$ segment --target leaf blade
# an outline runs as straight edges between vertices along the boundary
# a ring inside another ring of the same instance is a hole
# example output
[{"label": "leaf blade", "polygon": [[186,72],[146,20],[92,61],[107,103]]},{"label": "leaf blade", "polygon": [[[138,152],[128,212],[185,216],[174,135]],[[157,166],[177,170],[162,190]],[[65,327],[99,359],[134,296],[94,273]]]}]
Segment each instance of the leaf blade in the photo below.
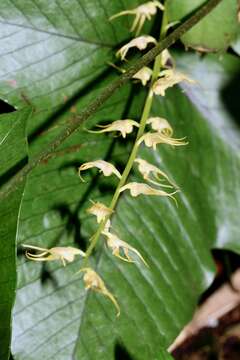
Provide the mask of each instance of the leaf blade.
[{"label": "leaf blade", "polygon": [[[18,190],[0,202],[0,213],[1,217],[0,230],[1,239],[0,250],[0,270],[1,274],[0,285],[0,292],[1,296],[0,311],[1,322],[0,327],[0,337],[1,341],[0,352],[0,359],[7,359],[9,354],[11,331],[11,318],[12,308],[15,298],[16,279],[15,248],[15,244],[19,212],[24,188],[24,183]],[[1,185],[9,177],[12,171],[27,154],[27,148],[25,130],[27,119],[30,114],[31,110],[27,109],[20,112],[0,116],[0,131],[1,137],[0,152],[1,160],[0,175]]]}]

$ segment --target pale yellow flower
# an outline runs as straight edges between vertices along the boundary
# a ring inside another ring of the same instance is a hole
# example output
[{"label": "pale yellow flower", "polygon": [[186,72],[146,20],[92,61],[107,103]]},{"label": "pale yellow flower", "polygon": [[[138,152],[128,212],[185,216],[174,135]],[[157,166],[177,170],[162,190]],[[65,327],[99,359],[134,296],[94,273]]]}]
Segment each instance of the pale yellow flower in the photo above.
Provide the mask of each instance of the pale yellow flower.
[{"label": "pale yellow flower", "polygon": [[164,135],[159,132],[153,132],[155,133],[147,132],[139,139],[137,144],[140,145],[143,141],[147,147],[152,147],[155,151],[158,144],[168,144],[174,146],[178,146],[187,145],[187,142],[183,141],[186,138],[175,139]]},{"label": "pale yellow flower", "polygon": [[135,79],[140,80],[143,86],[145,86],[147,83],[151,78],[152,74],[152,70],[148,67],[145,66],[137,72],[133,77]]},{"label": "pale yellow flower", "polygon": [[171,68],[174,63],[172,56],[171,56],[169,51],[167,50],[169,49],[164,49],[161,53],[161,67],[166,68]]},{"label": "pale yellow flower", "polygon": [[81,176],[81,171],[82,171],[95,167],[99,169],[103,174],[105,176],[109,176],[113,174],[115,174],[120,180],[121,176],[121,175],[119,171],[110,163],[103,160],[94,160],[96,161],[87,162],[81,165],[78,170],[79,176],[84,183],[84,179]]},{"label": "pale yellow flower", "polygon": [[[138,80],[140,80],[143,86],[145,86],[149,80],[150,80],[152,75],[152,71],[149,67],[145,66],[139,70],[136,74],[134,74],[132,78]],[[109,61],[109,65],[113,67],[122,73],[124,73],[127,71],[124,69],[122,69],[116,65],[110,62]]]},{"label": "pale yellow flower", "polygon": [[108,216],[112,214],[113,212],[113,210],[112,210],[103,204],[99,202],[93,202],[92,200],[93,205],[89,208],[86,211],[90,214],[95,215],[97,218],[97,222],[99,223],[103,220]]},{"label": "pale yellow flower", "polygon": [[80,255],[85,258],[86,254],[81,250],[73,247],[54,247],[49,249],[45,248],[43,248],[31,245],[24,244],[22,245],[24,248],[31,249],[41,251],[39,254],[33,254],[31,253],[27,250],[25,254],[28,259],[35,261],[48,261],[61,260],[64,266],[66,265],[66,261],[69,262],[73,262],[74,260],[75,255]]},{"label": "pale yellow flower", "polygon": [[129,49],[135,47],[136,47],[140,50],[142,50],[146,49],[148,44],[152,42],[155,46],[157,43],[157,41],[151,36],[147,35],[143,35],[133,39],[128,43],[122,47],[117,51],[116,56],[121,58],[121,60],[125,60],[125,58]]},{"label": "pale yellow flower", "polygon": [[110,17],[110,21],[120,16],[129,15],[134,15],[135,19],[133,23],[130,31],[132,32],[136,30],[136,34],[137,36],[140,32],[146,20],[150,20],[152,16],[156,14],[157,13],[157,9],[164,10],[164,6],[158,1],[154,0],[155,1],[150,1],[146,3],[141,5],[134,9],[122,11]]},{"label": "pale yellow flower", "polygon": [[117,120],[107,125],[96,125],[99,127],[104,128],[101,130],[92,131],[94,130],[87,130],[92,133],[97,133],[112,132],[116,131],[120,132],[123,138],[126,138],[126,135],[131,133],[133,130],[134,126],[137,127],[139,127],[139,123],[131,119],[127,119],[123,120]]},{"label": "pale yellow flower", "polygon": [[[107,237],[107,246],[112,250],[112,254],[117,257],[124,261],[129,262],[134,262],[134,260],[130,257],[129,252],[129,251],[134,253],[141,259],[144,264],[148,267],[148,265],[138,250],[131,246],[127,243],[120,239],[114,234],[108,232],[103,234]],[[121,249],[125,257],[121,256],[120,253]]]},{"label": "pale yellow flower", "polygon": [[144,183],[131,182],[121,187],[119,191],[122,192],[126,190],[130,190],[130,192],[131,196],[136,197],[140,195],[145,195],[162,196],[166,196],[171,198],[175,201],[176,201],[173,195],[180,191],[178,190],[177,190],[171,193],[168,193],[162,190],[157,189],[153,188],[148,185]]},{"label": "pale yellow flower", "polygon": [[146,123],[151,125],[152,129],[166,136],[171,137],[173,134],[173,130],[171,126],[168,121],[164,118],[158,117],[149,117]]},{"label": "pale yellow flower", "polygon": [[[174,185],[170,180],[168,176],[165,173],[155,166],[151,164],[145,160],[140,158],[136,158],[134,162],[138,163],[138,169],[142,176],[143,176],[144,180],[148,181],[156,185],[164,187],[168,187],[172,188]],[[159,182],[161,178],[163,178],[167,180],[171,185],[168,185],[160,183]],[[159,181],[154,181],[152,178],[151,180],[151,176],[156,180],[158,180]]]},{"label": "pale yellow flower", "polygon": [[85,284],[85,289],[90,289],[94,291],[98,292],[109,298],[112,302],[116,308],[118,317],[120,314],[120,308],[115,298],[109,291],[106,287],[103,280],[101,278],[94,270],[88,267],[87,268],[83,268],[79,271],[84,273],[83,280]]},{"label": "pale yellow flower", "polygon": [[154,94],[158,95],[165,96],[165,90],[183,81],[193,84],[197,83],[196,82],[195,80],[191,79],[184,74],[179,72],[174,69],[169,69],[161,71],[159,75],[160,77],[153,85],[152,89],[154,93]]}]

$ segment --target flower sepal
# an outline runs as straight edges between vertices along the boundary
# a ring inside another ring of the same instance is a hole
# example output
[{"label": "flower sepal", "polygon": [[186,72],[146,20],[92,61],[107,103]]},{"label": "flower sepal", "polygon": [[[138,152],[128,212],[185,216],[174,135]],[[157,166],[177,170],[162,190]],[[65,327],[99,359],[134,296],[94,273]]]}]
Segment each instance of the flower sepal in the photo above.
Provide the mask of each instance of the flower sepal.
[{"label": "flower sepal", "polygon": [[114,296],[111,293],[106,287],[104,282],[100,276],[91,268],[90,267],[86,267],[81,269],[77,272],[84,272],[83,279],[85,285],[85,289],[88,290],[90,289],[103,295],[109,298],[114,305],[117,311],[117,318],[120,314],[120,308],[118,303]]},{"label": "flower sepal", "polygon": [[40,251],[40,253],[38,254],[34,254],[30,252],[27,249],[25,254],[28,259],[35,261],[41,261],[39,262],[47,261],[51,261],[58,260],[62,261],[63,265],[66,266],[66,262],[73,262],[76,255],[81,255],[79,256],[85,257],[86,255],[83,251],[77,248],[71,247],[54,247],[49,249],[35,246],[32,245],[22,244],[22,247],[29,249]]}]

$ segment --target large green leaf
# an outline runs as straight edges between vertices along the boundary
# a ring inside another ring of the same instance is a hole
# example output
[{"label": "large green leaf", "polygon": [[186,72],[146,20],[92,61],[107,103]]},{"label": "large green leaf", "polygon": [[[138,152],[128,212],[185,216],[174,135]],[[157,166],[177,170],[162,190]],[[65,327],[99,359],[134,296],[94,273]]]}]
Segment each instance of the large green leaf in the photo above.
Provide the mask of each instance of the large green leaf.
[{"label": "large green leaf", "polygon": [[[0,274],[1,272],[0,284],[0,360],[6,360],[8,357],[10,344],[11,328],[11,312],[15,297],[16,280],[15,247],[15,242],[19,216],[19,210],[23,195],[24,185],[23,183],[19,189],[0,202],[0,216],[1,220],[0,225]],[[27,155],[25,126],[31,110],[28,109],[6,115],[0,115],[0,156],[1,160],[0,173],[0,185],[3,185],[6,180],[10,177],[23,162]]]},{"label": "large green leaf", "polygon": [[117,22],[109,21],[109,17],[113,14],[123,10],[125,6],[129,8],[135,7],[138,2],[133,0],[129,0],[124,3],[105,0],[98,1],[94,0],[69,0],[64,2],[43,0],[32,1],[24,0],[5,0],[0,2],[0,22],[1,36],[0,43],[2,51],[1,56],[1,93],[13,104],[20,107],[29,99],[37,108],[46,109],[50,107],[52,112],[57,106],[62,105],[74,94],[78,93],[104,70],[108,68],[107,62],[111,59],[114,47],[130,36],[128,30],[128,22],[126,18],[120,18]]},{"label": "large green leaf", "polygon": [[[202,20],[181,38],[183,42],[187,47],[192,47],[201,51],[217,51],[226,49],[236,37],[239,26],[237,19],[237,11],[238,9],[237,0],[223,0],[206,18]],[[178,21],[182,19],[193,11],[205,2],[205,0],[169,0],[167,9],[170,22],[171,21]]]},{"label": "large green leaf", "polygon": [[[221,189],[221,195],[228,205],[222,230],[226,247],[236,243],[236,216],[232,218],[231,210],[236,204],[236,193],[229,195],[230,180],[228,173],[239,167],[239,162],[231,146],[220,130],[214,128],[203,110],[207,108],[215,113],[208,100],[199,111],[179,90],[170,91],[166,101],[156,101],[154,111],[170,118],[179,136],[187,135],[190,141],[189,148],[174,150],[167,148],[155,153],[143,151],[143,155],[157,164],[163,159],[160,165],[176,181],[183,191],[179,201],[179,209],[166,200],[140,198],[134,201],[128,196],[123,196],[114,219],[114,228],[122,238],[138,248],[151,265],[150,271],[138,263],[137,267],[116,261],[101,245],[92,263],[118,298],[122,311],[121,319],[116,319],[112,305],[102,296],[85,292],[81,279],[74,274],[81,264],[77,261],[64,269],[58,264],[41,265],[25,261],[23,255],[19,259],[18,293],[14,314],[13,355],[16,360],[43,359],[113,359],[121,347],[137,359],[167,359],[165,350],[192,314],[199,295],[211,281],[214,271],[209,249],[216,244],[216,232],[224,214],[218,211],[215,197]],[[113,76],[107,69],[106,62],[112,58],[114,47],[129,37],[129,22],[127,18],[120,18],[113,23],[106,21],[113,13],[138,5],[137,1],[114,2],[107,0],[96,1],[72,0],[64,1],[16,0],[12,2],[4,0],[0,5],[2,35],[0,41],[4,54],[1,59],[2,69],[1,93],[4,98],[19,107],[30,101],[36,108],[28,128],[31,135],[31,153],[36,153],[56,135],[70,116],[69,109],[70,100],[77,110],[82,109]],[[28,179],[21,210],[18,237],[19,244],[28,243],[49,247],[57,245],[73,244],[84,247],[96,227],[94,219],[86,216],[85,210],[89,205],[89,199],[109,201],[115,182],[92,178],[90,174],[86,175],[87,184],[80,183],[75,169],[81,162],[101,157],[109,159],[122,165],[129,153],[130,143],[122,143],[112,137],[94,136],[81,130],[76,133],[49,159],[34,170]],[[137,119],[141,114],[142,98],[138,87],[127,86],[117,94],[87,123],[87,128],[98,122],[130,116]],[[197,58],[192,58],[192,64],[206,72],[211,63],[220,68],[215,74],[217,91],[223,71],[229,72],[216,58],[203,63]],[[206,149],[222,152],[219,160],[214,163],[204,151],[206,162],[200,158],[198,142]],[[217,179],[207,172],[210,164],[217,174]],[[226,64],[233,68],[234,59],[226,57]],[[46,130],[54,120],[56,125],[50,130]],[[222,121],[227,121],[224,113]],[[136,97],[132,102],[133,92]]]},{"label": "large green leaf", "polygon": [[[19,263],[19,286],[14,314],[13,356],[18,360],[43,359],[113,359],[119,346],[123,346],[134,359],[158,358],[173,340],[192,315],[199,295],[213,281],[214,269],[210,249],[215,246],[240,250],[237,241],[239,234],[238,226],[239,200],[238,192],[239,180],[237,176],[240,164],[237,152],[237,129],[231,125],[232,119],[223,112],[217,95],[238,69],[234,57],[225,55],[220,62],[216,55],[202,59],[195,55],[179,56],[178,64],[193,72],[193,77],[199,80],[199,86],[185,89],[186,95],[178,89],[168,90],[167,97],[155,99],[153,115],[166,116],[172,124],[178,137],[187,136],[190,145],[174,150],[164,145],[154,152],[141,148],[141,155],[161,168],[179,185],[182,191],[178,198],[178,209],[170,200],[141,197],[133,199],[126,193],[120,201],[113,219],[113,227],[122,239],[139,249],[150,265],[149,270],[140,263],[127,265],[116,259],[100,244],[92,264],[102,276],[108,286],[117,297],[121,307],[121,317],[117,319],[112,305],[100,295],[85,292],[81,279],[75,273],[80,265],[79,260],[63,269],[59,264],[42,265],[29,262],[22,257]],[[127,155],[128,147],[116,140],[115,148],[111,152],[112,137],[92,135],[80,130],[52,159],[35,170],[29,178],[22,207],[19,235],[19,243],[28,243],[51,247],[55,244],[81,244],[88,239],[96,225],[94,219],[86,215],[85,210],[89,205],[89,199],[109,201],[112,183],[105,179],[96,180],[86,173],[87,184],[80,184],[75,168],[83,161],[106,156],[114,162],[121,164]],[[127,89],[116,95],[88,125],[108,118],[109,114],[115,119],[121,116],[121,110],[126,105]],[[139,97],[125,116],[139,117]],[[133,178],[139,179],[137,171]],[[210,71],[211,79],[205,76]],[[216,120],[221,121],[221,126],[217,125]]]}]

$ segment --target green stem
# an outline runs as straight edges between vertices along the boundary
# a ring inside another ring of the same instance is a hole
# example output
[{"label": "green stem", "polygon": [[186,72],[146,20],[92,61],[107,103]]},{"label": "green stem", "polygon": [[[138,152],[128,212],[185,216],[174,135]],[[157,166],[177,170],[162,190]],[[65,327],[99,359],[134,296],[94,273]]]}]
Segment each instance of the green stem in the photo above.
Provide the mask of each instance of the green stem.
[{"label": "green stem", "polygon": [[[130,155],[127,163],[117,187],[112,198],[109,208],[112,210],[114,210],[120,195],[120,189],[126,182],[131,170],[138,151],[138,141],[143,134],[145,129],[147,120],[149,117],[152,105],[153,98],[152,85],[156,80],[160,71],[161,67],[161,54],[155,58],[152,75],[150,88],[147,95],[144,106],[143,112],[141,117],[140,124],[134,144]],[[91,254],[93,250],[97,244],[99,238],[105,226],[107,221],[110,217],[109,215],[101,222],[96,232],[91,239],[91,243],[86,252],[86,256],[82,266],[85,267]],[[167,18],[166,11],[164,11],[161,26],[160,35],[160,39],[164,38],[166,34]]]},{"label": "green stem", "polygon": [[[168,21],[167,12],[167,0],[165,2],[165,12],[164,10],[162,21],[160,33],[160,41],[161,41],[165,38],[167,30]],[[161,68],[161,52],[156,58],[154,62],[153,72],[152,79],[151,83],[154,84],[153,83],[157,78]]]},{"label": "green stem", "polygon": [[32,170],[46,159],[50,158],[52,153],[74,132],[91,116],[112,96],[114,92],[126,83],[136,73],[144,66],[148,65],[152,61],[165,49],[169,47],[177,41],[183,35],[203,18],[217,6],[222,0],[209,0],[189,18],[168,36],[162,40],[159,44],[152,49],[140,59],[129,66],[128,70],[122,75],[105,88],[102,91],[80,114],[71,119],[57,137],[50,143],[41,151],[25,166],[13,177],[8,182],[0,191],[0,198],[3,199],[18,188]]}]

